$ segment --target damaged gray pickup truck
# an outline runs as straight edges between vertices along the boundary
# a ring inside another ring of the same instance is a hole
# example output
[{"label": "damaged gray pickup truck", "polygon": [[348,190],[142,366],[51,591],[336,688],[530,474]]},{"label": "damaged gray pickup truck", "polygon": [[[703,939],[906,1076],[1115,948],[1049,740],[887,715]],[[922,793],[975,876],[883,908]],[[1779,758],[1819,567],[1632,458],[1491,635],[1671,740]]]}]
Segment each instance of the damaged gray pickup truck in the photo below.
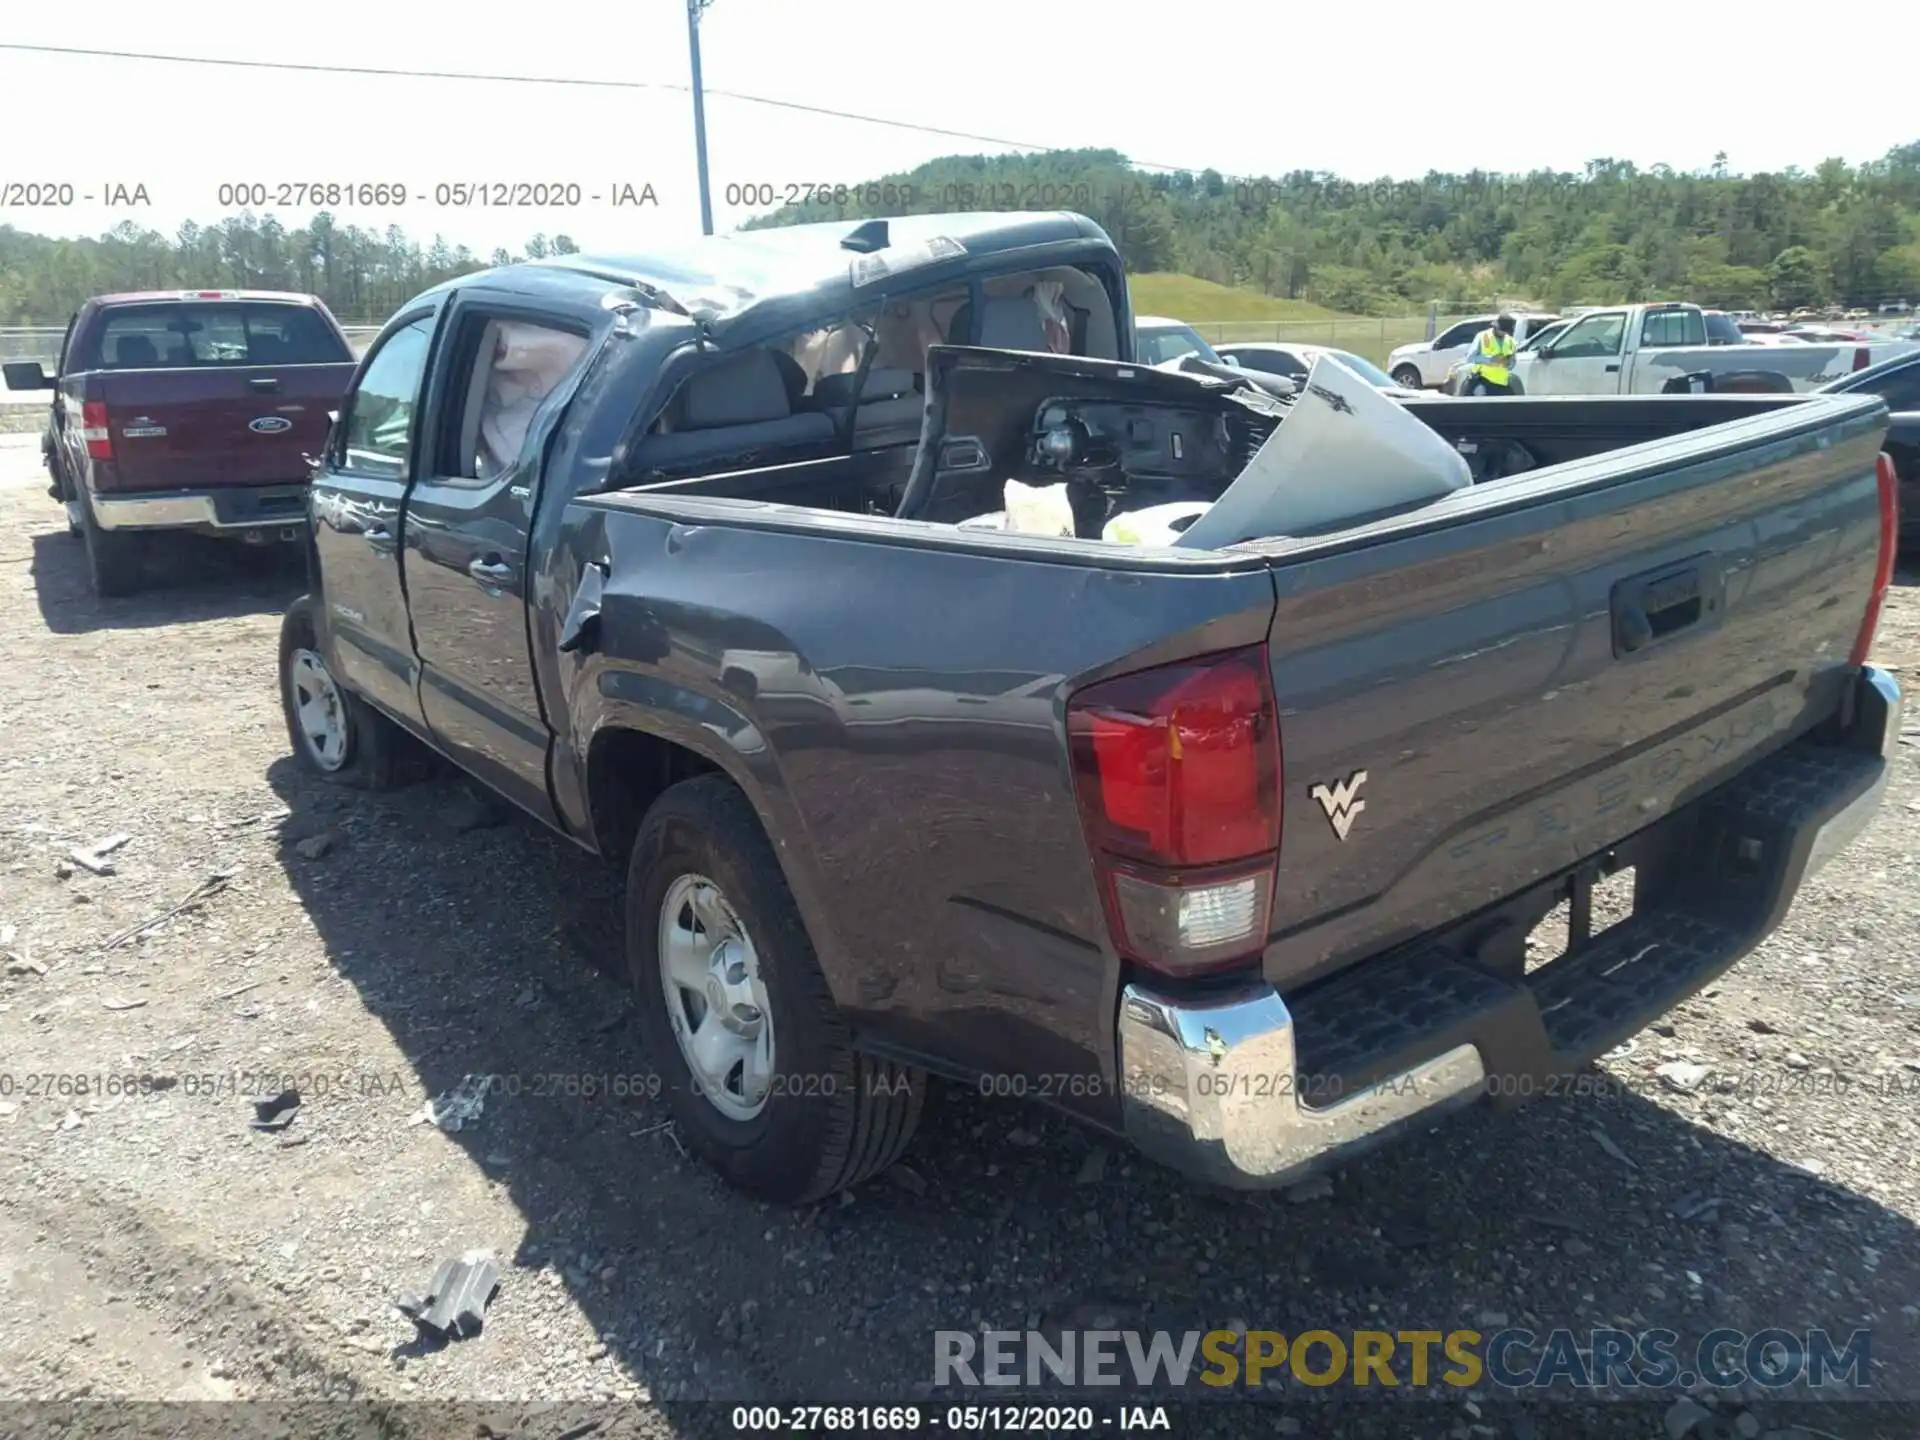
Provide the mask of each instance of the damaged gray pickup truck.
[{"label": "damaged gray pickup truck", "polygon": [[[1135,365],[1126,275],[1107,235],[1074,214],[970,215],[821,224],[716,238],[633,259],[549,258],[453,280],[402,308],[363,358],[311,487],[311,590],[285,616],[279,668],[291,742],[305,767],[338,782],[383,787],[423,744],[627,875],[625,959],[642,1032],[683,1135],[738,1187],[795,1203],[865,1180],[907,1147],[930,1073],[1052,1105],[1198,1177],[1239,1186],[1284,1184],[1457,1107],[1534,1096],[1703,987],[1778,926],[1802,884],[1873,815],[1899,732],[1900,689],[1867,659],[1892,570],[1897,517],[1884,402],[1870,395],[1388,400],[1324,359],[1301,386]],[[1596,929],[1594,885],[1632,869],[1631,914]],[[1529,959],[1528,932],[1566,903],[1565,953]]]}]

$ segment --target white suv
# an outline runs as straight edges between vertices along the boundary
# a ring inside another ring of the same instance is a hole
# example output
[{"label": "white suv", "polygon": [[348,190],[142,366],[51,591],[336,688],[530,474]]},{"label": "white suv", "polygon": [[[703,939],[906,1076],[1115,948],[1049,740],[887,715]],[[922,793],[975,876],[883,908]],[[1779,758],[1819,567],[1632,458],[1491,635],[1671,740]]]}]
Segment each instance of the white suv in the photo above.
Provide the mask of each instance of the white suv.
[{"label": "white suv", "polygon": [[[1465,357],[1476,336],[1497,319],[1497,314],[1488,314],[1461,321],[1440,332],[1432,341],[1415,342],[1395,348],[1389,355],[1387,368],[1395,383],[1409,389],[1428,389],[1443,386],[1453,365]],[[1515,311],[1516,330],[1514,338],[1516,346],[1525,344],[1535,333],[1561,319],[1558,315]]]}]

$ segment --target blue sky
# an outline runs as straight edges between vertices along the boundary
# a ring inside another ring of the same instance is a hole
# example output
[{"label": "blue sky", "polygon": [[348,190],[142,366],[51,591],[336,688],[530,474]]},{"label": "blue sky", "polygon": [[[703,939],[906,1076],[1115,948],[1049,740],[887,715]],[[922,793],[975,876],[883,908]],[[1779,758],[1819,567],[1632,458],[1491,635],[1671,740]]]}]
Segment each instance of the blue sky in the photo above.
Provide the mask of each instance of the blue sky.
[{"label": "blue sky", "polygon": [[[1575,168],[1601,155],[1692,169],[1723,149],[1738,171],[1871,158],[1920,136],[1900,74],[1852,64],[1802,66],[1782,51],[1781,28],[1756,12],[1618,0],[1602,12],[1586,6],[1119,5],[1068,0],[979,0],[940,6],[845,0],[714,0],[701,32],[707,86],[1047,145],[1115,147],[1138,160],[1251,175],[1320,168],[1358,179],[1469,169]],[[698,229],[690,98],[684,93],[305,74],[0,52],[0,90],[12,131],[0,147],[0,183],[52,181],[98,197],[108,184],[145,185],[146,208],[0,209],[0,222],[47,233],[95,233],[125,218],[171,232],[184,219],[219,219],[222,183],[400,182],[411,198],[402,209],[338,208],[342,221],[441,234],[484,251],[544,230],[600,249]],[[686,85],[686,16],[681,0],[565,0],[453,10],[412,0],[337,0],[305,10],[226,0],[95,0],[81,11],[13,2],[0,22],[0,41],[406,69],[502,72]],[[852,181],[984,145],[711,97],[707,110],[716,228],[738,224],[753,208],[729,203],[729,187]],[[1842,54],[1920,55],[1920,6],[1871,0],[1849,6]],[[581,187],[579,208],[536,210],[435,205],[440,183],[545,181]],[[606,201],[618,185],[652,186],[658,204],[617,210]],[[1504,123],[1469,120],[1484,98],[1511,117]],[[40,117],[46,138],[23,133],[22,117]],[[308,219],[312,208],[277,211],[288,224]]]}]

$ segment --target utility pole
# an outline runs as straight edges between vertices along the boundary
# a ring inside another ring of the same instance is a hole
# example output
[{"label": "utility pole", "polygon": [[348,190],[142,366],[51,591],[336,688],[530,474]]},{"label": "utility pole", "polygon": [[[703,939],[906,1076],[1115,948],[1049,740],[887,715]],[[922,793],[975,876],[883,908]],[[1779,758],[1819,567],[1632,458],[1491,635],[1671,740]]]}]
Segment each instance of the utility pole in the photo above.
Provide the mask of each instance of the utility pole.
[{"label": "utility pole", "polygon": [[712,236],[713,228],[710,198],[699,35],[700,17],[713,0],[687,0],[695,138],[702,226],[704,235]]}]

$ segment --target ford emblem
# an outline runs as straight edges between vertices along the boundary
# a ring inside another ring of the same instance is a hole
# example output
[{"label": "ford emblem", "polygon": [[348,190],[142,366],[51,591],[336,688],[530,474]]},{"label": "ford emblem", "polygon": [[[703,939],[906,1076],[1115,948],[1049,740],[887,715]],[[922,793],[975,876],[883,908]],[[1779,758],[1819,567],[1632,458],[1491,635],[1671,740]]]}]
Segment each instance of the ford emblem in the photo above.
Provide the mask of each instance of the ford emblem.
[{"label": "ford emblem", "polygon": [[282,433],[292,428],[292,422],[280,416],[264,416],[251,421],[248,428],[253,432],[265,434]]}]

